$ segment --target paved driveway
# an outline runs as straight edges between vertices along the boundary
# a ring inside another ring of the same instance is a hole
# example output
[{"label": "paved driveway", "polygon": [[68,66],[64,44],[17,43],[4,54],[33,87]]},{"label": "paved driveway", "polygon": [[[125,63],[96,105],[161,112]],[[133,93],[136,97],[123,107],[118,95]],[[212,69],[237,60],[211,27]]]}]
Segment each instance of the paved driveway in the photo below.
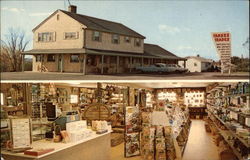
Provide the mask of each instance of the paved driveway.
[{"label": "paved driveway", "polygon": [[104,75],[83,75],[79,73],[61,73],[51,72],[43,73],[27,71],[25,72],[5,72],[1,73],[1,80],[226,80],[248,79],[249,77],[249,73],[232,73],[231,75],[211,72],[195,73],[191,73],[167,74],[126,74]]}]

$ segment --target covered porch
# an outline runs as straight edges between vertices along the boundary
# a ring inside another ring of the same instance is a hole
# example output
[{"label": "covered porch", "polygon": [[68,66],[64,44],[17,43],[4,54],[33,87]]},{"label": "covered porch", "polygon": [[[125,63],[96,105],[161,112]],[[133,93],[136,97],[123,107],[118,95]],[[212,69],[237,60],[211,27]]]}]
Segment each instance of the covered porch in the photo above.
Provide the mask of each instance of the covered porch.
[{"label": "covered porch", "polygon": [[178,64],[178,60],[186,60],[180,57],[165,55],[154,55],[151,53],[144,52],[144,53],[119,52],[115,51],[108,51],[92,49],[42,49],[40,50],[32,50],[21,53],[23,54],[23,61],[25,55],[32,55],[33,57],[32,64],[33,62],[33,71],[38,72],[69,72],[82,73],[83,75],[90,74],[107,74],[126,73],[130,73],[134,72],[137,66],[144,66],[151,65],[155,63]]}]

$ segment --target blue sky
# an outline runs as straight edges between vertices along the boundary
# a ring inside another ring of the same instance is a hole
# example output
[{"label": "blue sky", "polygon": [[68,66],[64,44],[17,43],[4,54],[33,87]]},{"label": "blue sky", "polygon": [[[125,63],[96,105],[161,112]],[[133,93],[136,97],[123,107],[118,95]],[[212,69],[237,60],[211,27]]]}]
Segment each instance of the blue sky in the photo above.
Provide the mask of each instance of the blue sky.
[{"label": "blue sky", "polygon": [[[145,42],[157,44],[181,57],[199,55],[210,59],[219,60],[215,48],[211,38],[211,32],[220,32],[227,31],[231,32],[232,38],[232,54],[239,56],[249,57],[249,51],[241,45],[246,41],[249,34],[249,2],[240,0],[234,1],[215,1],[207,0],[200,1],[196,0],[162,1],[103,1],[76,1],[70,0],[71,4],[77,5],[77,12],[82,14],[119,22],[124,24],[143,35],[146,36]],[[1,40],[8,33],[8,29],[12,27],[24,30],[27,36],[31,41],[27,49],[32,49],[32,29],[57,9],[67,10],[68,3],[67,0],[55,1],[26,1],[28,0],[9,1],[5,0],[1,2]]]}]

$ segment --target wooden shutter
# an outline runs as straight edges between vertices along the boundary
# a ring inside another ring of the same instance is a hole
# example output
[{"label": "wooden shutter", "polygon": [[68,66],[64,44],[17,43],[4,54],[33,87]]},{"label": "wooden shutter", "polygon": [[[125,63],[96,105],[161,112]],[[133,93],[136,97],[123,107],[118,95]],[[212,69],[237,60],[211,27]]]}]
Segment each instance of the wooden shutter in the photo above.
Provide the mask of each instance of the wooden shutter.
[{"label": "wooden shutter", "polygon": [[35,42],[38,42],[39,33],[34,33],[34,36]]},{"label": "wooden shutter", "polygon": [[102,40],[102,32],[99,32],[100,37],[99,38],[100,43]]},{"label": "wooden shutter", "polygon": [[56,32],[53,32],[53,41],[56,41]]},{"label": "wooden shutter", "polygon": [[80,38],[79,37],[79,32],[76,32],[76,39]]}]

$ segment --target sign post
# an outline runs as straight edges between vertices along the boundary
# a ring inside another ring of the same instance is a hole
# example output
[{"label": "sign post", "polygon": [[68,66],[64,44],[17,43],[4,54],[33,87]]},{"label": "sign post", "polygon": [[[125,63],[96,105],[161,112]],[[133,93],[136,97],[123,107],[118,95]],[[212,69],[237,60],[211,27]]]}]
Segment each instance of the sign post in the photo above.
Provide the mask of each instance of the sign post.
[{"label": "sign post", "polygon": [[221,72],[222,74],[226,72],[228,72],[230,75],[231,69],[231,36],[230,32],[215,32],[211,33],[213,41],[215,45],[217,52],[218,56],[219,55],[221,63]]}]

